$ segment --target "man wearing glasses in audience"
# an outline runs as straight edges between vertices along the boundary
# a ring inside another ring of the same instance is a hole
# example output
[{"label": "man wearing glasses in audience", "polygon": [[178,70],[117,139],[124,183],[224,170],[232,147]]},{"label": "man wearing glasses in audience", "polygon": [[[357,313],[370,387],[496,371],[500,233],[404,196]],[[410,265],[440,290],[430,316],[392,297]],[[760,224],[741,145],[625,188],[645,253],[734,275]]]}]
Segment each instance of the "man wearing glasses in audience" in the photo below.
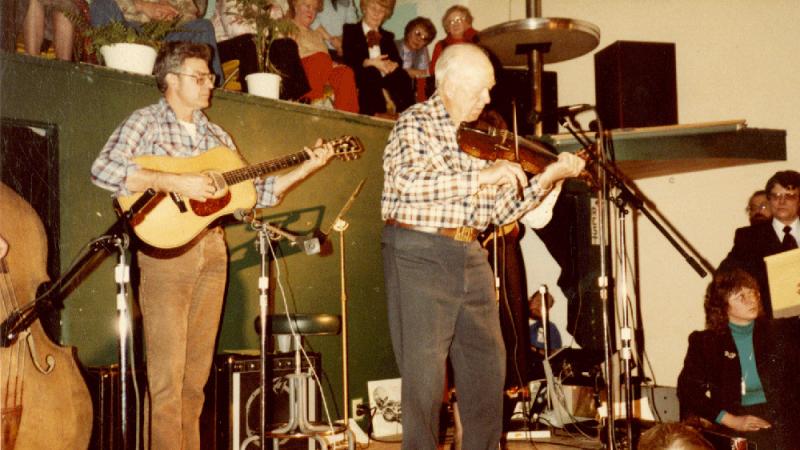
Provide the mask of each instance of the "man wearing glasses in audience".
[{"label": "man wearing glasses in audience", "polygon": [[[187,244],[176,249],[140,248],[137,254],[139,273],[139,304],[143,317],[150,409],[150,450],[199,449],[199,418],[204,399],[203,390],[210,371],[226,285],[227,267],[227,249],[221,227],[217,226],[206,230]],[[237,152],[232,139],[222,128],[210,122],[202,111],[208,107],[216,76],[208,70],[212,51],[206,45],[184,42],[166,42],[158,54],[154,69],[157,85],[164,97],[157,103],[137,110],[114,131],[91,168],[92,182],[119,195],[128,195],[149,189],[203,202],[215,195],[216,189],[209,176],[201,173],[171,173],[141,168],[133,159],[147,154],[180,158],[196,156],[216,147],[223,146]],[[319,139],[314,150],[306,150],[310,158],[293,171],[255,181],[259,205],[274,205],[288,189],[324,165],[332,155],[332,150],[322,147]]]},{"label": "man wearing glasses in audience", "polygon": [[748,272],[758,281],[765,314],[772,318],[772,307],[764,257],[798,248],[800,240],[800,220],[798,216],[800,201],[800,173],[792,170],[776,172],[768,181],[765,187],[772,219],[745,227],[736,230],[733,248],[720,265],[720,269],[738,267]]}]

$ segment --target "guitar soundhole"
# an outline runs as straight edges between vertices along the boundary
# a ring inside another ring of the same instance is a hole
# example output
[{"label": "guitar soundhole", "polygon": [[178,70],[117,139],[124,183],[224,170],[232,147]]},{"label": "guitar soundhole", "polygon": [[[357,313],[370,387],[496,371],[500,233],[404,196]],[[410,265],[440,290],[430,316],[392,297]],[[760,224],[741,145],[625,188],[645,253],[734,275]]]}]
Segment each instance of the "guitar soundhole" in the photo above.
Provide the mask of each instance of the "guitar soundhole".
[{"label": "guitar soundhole", "polygon": [[204,202],[194,201],[196,200],[190,200],[190,205],[193,212],[198,216],[204,217],[212,215],[222,209],[230,203],[231,197],[230,190],[222,197],[209,199]]}]

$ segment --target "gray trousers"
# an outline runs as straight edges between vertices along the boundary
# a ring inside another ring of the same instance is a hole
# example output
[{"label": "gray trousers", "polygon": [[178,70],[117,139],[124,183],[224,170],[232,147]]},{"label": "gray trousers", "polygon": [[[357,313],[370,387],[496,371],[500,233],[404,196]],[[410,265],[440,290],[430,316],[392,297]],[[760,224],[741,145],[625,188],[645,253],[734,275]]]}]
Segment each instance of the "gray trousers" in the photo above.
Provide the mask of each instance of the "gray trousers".
[{"label": "gray trousers", "polygon": [[395,356],[402,378],[402,405],[403,449],[432,450],[437,448],[439,413],[445,381],[445,363],[449,354],[454,373],[456,390],[464,433],[462,445],[463,450],[497,449],[501,434],[503,385],[505,376],[505,351],[499,325],[497,305],[495,301],[493,277],[485,250],[476,242],[464,243],[440,236],[386,225],[383,231],[382,244],[390,332]]}]

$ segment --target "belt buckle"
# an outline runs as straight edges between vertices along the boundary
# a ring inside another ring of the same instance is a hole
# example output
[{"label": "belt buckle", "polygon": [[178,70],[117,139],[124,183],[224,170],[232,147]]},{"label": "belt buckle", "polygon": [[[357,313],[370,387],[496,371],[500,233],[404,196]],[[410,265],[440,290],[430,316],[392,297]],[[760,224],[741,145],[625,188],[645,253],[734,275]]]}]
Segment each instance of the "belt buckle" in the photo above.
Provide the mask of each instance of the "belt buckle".
[{"label": "belt buckle", "polygon": [[455,233],[453,237],[454,240],[464,242],[471,242],[475,240],[477,236],[477,230],[473,228],[465,226],[461,226],[457,228]]}]

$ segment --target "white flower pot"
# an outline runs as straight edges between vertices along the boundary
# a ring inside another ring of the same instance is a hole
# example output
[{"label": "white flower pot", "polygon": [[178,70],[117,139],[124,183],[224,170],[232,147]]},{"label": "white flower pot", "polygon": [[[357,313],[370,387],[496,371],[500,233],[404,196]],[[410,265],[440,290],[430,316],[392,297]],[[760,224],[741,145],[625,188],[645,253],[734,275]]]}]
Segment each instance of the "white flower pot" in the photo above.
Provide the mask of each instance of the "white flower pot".
[{"label": "white flower pot", "polygon": [[279,75],[271,73],[251,73],[245,77],[249,93],[255,95],[268,98],[278,99],[280,91],[280,83],[281,79]]},{"label": "white flower pot", "polygon": [[107,67],[140,74],[147,75],[153,74],[152,73],[157,53],[155,49],[149,46],[140,44],[124,43],[119,43],[115,44],[101,46],[100,52]]}]

